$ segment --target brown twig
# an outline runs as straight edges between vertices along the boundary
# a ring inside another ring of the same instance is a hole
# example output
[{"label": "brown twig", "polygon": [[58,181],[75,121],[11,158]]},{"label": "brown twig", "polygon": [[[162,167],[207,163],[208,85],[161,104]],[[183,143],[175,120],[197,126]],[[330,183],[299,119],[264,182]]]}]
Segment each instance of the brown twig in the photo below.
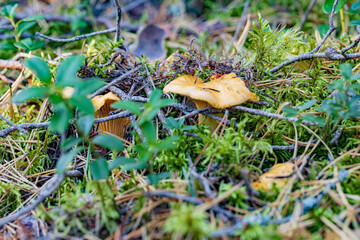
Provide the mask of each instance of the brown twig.
[{"label": "brown twig", "polygon": [[0,59],[0,68],[6,69],[17,70],[22,70],[24,68],[23,63],[19,62],[20,61],[4,60]]},{"label": "brown twig", "polygon": [[229,56],[228,55],[230,51],[233,47],[234,43],[238,37],[239,34],[242,26],[244,25],[246,18],[245,18],[247,14],[249,8],[250,2],[250,0],[246,0],[246,2],[245,2],[241,17],[236,29],[235,33],[231,41],[230,46],[225,55],[225,56]]},{"label": "brown twig", "polygon": [[338,54],[338,53],[335,49],[329,48],[326,49],[325,53],[317,53],[322,46],[323,46],[325,42],[329,37],[337,28],[334,24],[334,15],[336,7],[339,1],[340,0],[335,0],[332,9],[329,20],[330,29],[327,32],[320,43],[311,51],[307,53],[297,56],[292,59],[288,61],[286,61],[273,68],[268,72],[273,73],[274,73],[284,67],[298,61],[309,60],[315,58],[326,58],[330,60],[346,60],[360,57],[360,54],[350,54],[345,56],[345,54]]}]

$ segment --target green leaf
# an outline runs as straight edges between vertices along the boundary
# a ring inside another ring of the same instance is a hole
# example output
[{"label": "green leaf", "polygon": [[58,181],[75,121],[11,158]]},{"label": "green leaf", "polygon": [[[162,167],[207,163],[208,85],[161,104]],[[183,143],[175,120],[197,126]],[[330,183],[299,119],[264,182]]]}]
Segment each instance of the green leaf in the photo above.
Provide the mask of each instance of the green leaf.
[{"label": "green leaf", "polygon": [[15,50],[16,49],[13,44],[11,44],[7,42],[5,43],[0,43],[0,49],[7,50]]},{"label": "green leaf", "polygon": [[146,139],[146,141],[151,143],[156,142],[156,138],[157,138],[156,134],[156,130],[154,124],[150,121],[145,121],[142,125],[142,130],[143,134]]},{"label": "green leaf", "polygon": [[30,16],[20,20],[19,22],[18,20],[18,24],[20,21],[20,23],[25,22],[30,22],[38,20],[42,20],[46,18],[42,15],[33,15],[35,16]]},{"label": "green leaf", "polygon": [[168,105],[172,103],[177,102],[173,99],[161,99],[162,93],[163,92],[159,89],[155,89],[151,94],[149,98],[149,100],[147,104],[151,106],[153,109],[157,108],[159,109]]},{"label": "green leaf", "polygon": [[91,170],[91,174],[92,178],[96,181],[104,180],[108,178],[109,176],[110,171],[109,171],[107,162],[105,158],[99,158],[92,162],[91,162],[90,166]]},{"label": "green leaf", "polygon": [[286,113],[285,116],[288,117],[294,117],[298,115],[298,111],[295,109],[289,106],[284,106],[282,110]]},{"label": "green leaf", "polygon": [[159,109],[169,105],[170,104],[174,103],[177,101],[174,99],[163,99],[159,100],[156,104],[155,102],[152,106],[155,108],[159,108]]},{"label": "green leaf", "polygon": [[129,164],[131,164],[138,163],[134,160],[136,159],[123,157],[119,157],[110,162],[108,166],[110,170],[117,168],[117,167]]},{"label": "green leaf", "polygon": [[318,118],[313,115],[309,114],[307,114],[303,116],[302,119],[303,120],[310,122],[312,122],[317,123],[320,127],[324,127],[326,120],[323,118]]},{"label": "green leaf", "polygon": [[29,49],[31,51],[42,48],[45,46],[45,42],[42,40],[37,40],[33,41]]},{"label": "green leaf", "polygon": [[95,111],[92,103],[90,99],[83,95],[76,95],[72,94],[74,95],[70,98],[70,102],[82,112],[89,115],[93,115]]},{"label": "green leaf", "polygon": [[54,108],[55,112],[51,118],[50,121],[50,128],[51,130],[59,133],[63,133],[67,128],[69,124],[69,122],[74,116],[73,112],[68,110],[65,105],[64,103],[60,103],[54,106]]},{"label": "green leaf", "polygon": [[70,27],[71,25],[71,31],[74,32],[79,29],[81,28],[85,28],[88,25],[86,21],[84,21],[82,16],[80,15],[72,15],[71,20]]},{"label": "green leaf", "polygon": [[335,90],[344,91],[345,86],[343,85],[345,84],[344,80],[340,79],[339,79],[337,80],[336,80],[328,84],[328,88],[329,92],[331,92]]},{"label": "green leaf", "polygon": [[17,103],[22,103],[31,99],[44,97],[47,92],[48,92],[49,88],[45,87],[31,87],[33,88],[28,88],[17,92],[17,94],[12,98],[12,102]]},{"label": "green leaf", "polygon": [[14,19],[15,15],[15,11],[18,5],[19,4],[16,4],[12,5],[7,5],[1,9],[1,15],[11,19]]},{"label": "green leaf", "polygon": [[358,73],[356,74],[351,77],[351,80],[356,80],[360,78],[360,73]]},{"label": "green leaf", "polygon": [[69,152],[62,155],[58,160],[56,165],[56,169],[58,174],[63,174],[66,170],[66,169],[69,164],[79,152],[83,150],[83,147],[79,147]]},{"label": "green leaf", "polygon": [[77,81],[77,77],[76,75],[78,71],[82,65],[85,59],[85,57],[81,55],[74,55],[70,57],[61,62],[59,66],[56,71],[56,85],[63,86],[61,87],[70,86],[74,86],[76,81]]},{"label": "green leaf", "polygon": [[123,172],[124,171],[135,170],[141,169],[145,169],[147,166],[146,162],[141,161],[137,161],[139,162],[131,163],[127,164],[122,167]]},{"label": "green leaf", "polygon": [[17,29],[15,30],[17,30],[17,34],[20,35],[24,32],[26,31],[35,25],[36,25],[36,22],[22,22],[24,23],[20,23]]},{"label": "green leaf", "polygon": [[348,63],[343,63],[345,64],[341,64],[340,69],[341,74],[345,80],[350,80],[352,76],[353,72],[352,71],[352,65]]},{"label": "green leaf", "polygon": [[67,151],[76,145],[82,142],[83,139],[80,137],[76,137],[72,136],[66,139],[65,140],[61,145],[61,149],[65,150],[66,151]]},{"label": "green leaf", "polygon": [[327,24],[323,24],[318,27],[317,26],[317,30],[319,31],[321,37],[325,37],[324,36],[330,28],[331,27]]},{"label": "green leaf", "polygon": [[124,148],[123,143],[121,140],[114,136],[106,134],[99,134],[101,135],[97,135],[93,140],[93,143],[104,147],[108,149],[121,151]]},{"label": "green leaf", "polygon": [[360,25],[360,20],[352,20],[354,21],[350,21],[349,26],[355,26]]},{"label": "green leaf", "polygon": [[104,81],[98,78],[92,78],[85,80],[81,80],[77,82],[77,84],[75,88],[74,94],[85,95],[92,93],[100,88],[105,85]]},{"label": "green leaf", "polygon": [[[333,5],[335,0],[325,0],[323,7],[323,9],[326,13],[330,13],[332,10]],[[348,0],[339,0],[339,1],[335,10],[335,13],[337,13],[343,8],[347,1]]]},{"label": "green leaf", "polygon": [[49,96],[49,100],[52,104],[56,105],[62,103],[63,101],[67,101],[67,98],[66,100],[61,96],[63,95],[57,94],[50,94]]},{"label": "green leaf", "polygon": [[299,110],[297,111],[302,111],[306,109],[310,108],[315,104],[318,102],[315,100],[311,100],[305,103],[297,109]]},{"label": "green leaf", "polygon": [[31,47],[32,43],[32,40],[29,38],[25,38],[27,39],[22,39],[21,41],[13,43],[15,44],[13,45],[17,47],[18,48],[26,50],[24,51],[29,51]]},{"label": "green leaf", "polygon": [[[169,117],[165,119],[165,123],[164,127],[167,128],[169,128],[173,130],[175,129],[179,129],[180,125],[181,126],[175,119],[176,118],[170,117]],[[185,118],[180,118],[183,119]]]},{"label": "green leaf", "polygon": [[164,150],[171,149],[175,149],[177,144],[173,143],[179,140],[180,140],[180,136],[170,136],[172,137],[168,137],[157,143],[156,144],[156,145],[152,147],[152,150],[158,152]]},{"label": "green leaf", "polygon": [[187,126],[181,127],[181,130],[184,131],[196,129],[196,126],[189,125],[185,125]]},{"label": "green leaf", "polygon": [[132,101],[119,101],[114,103],[110,106],[113,108],[118,108],[127,110],[136,115],[140,115],[141,113],[141,108],[143,105],[143,104]]},{"label": "green leaf", "polygon": [[138,122],[138,125],[141,125],[145,123],[146,122],[152,121],[156,116],[158,114],[159,110],[158,108],[149,107],[145,108],[145,109]]},{"label": "green leaf", "polygon": [[149,151],[149,145],[145,143],[141,143],[143,144],[139,144],[135,145],[135,149],[138,153],[138,156],[139,162],[146,162],[152,157],[153,153],[152,151]]},{"label": "green leaf", "polygon": [[147,175],[147,176],[149,180],[151,185],[153,185],[157,183],[161,180],[166,178],[170,178],[171,177],[171,173],[169,172],[161,172],[163,173],[155,174],[151,174]]},{"label": "green leaf", "polygon": [[183,125],[185,121],[185,117],[181,117],[179,120],[178,125],[179,127],[183,126]]},{"label": "green leaf", "polygon": [[154,104],[155,104],[160,100],[162,95],[162,91],[159,89],[155,89],[151,94],[149,98],[149,103]]},{"label": "green leaf", "polygon": [[25,66],[34,72],[41,82],[50,84],[52,76],[49,68],[46,62],[39,58],[32,58],[25,61]]},{"label": "green leaf", "polygon": [[77,120],[77,124],[80,129],[85,135],[89,135],[90,132],[93,126],[94,120],[94,119],[93,115],[84,115],[86,116],[79,117]]},{"label": "green leaf", "polygon": [[352,4],[351,8],[352,10],[356,10],[360,8],[360,0]]}]

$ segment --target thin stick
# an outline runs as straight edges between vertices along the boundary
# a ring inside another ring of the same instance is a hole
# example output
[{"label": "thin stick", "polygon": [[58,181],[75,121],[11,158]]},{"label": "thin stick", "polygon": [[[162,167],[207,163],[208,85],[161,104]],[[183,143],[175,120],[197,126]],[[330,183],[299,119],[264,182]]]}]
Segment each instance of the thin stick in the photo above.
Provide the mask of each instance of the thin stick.
[{"label": "thin stick", "polygon": [[327,39],[337,28],[338,27],[334,26],[334,19],[333,21],[335,10],[339,1],[340,0],[335,0],[334,2],[330,16],[329,22],[330,28],[325,35],[322,40],[317,47],[316,47],[309,53],[314,53],[318,51],[325,42]]},{"label": "thin stick", "polygon": [[19,61],[8,60],[4,60],[0,59],[0,68],[7,69],[18,70],[22,70],[24,68],[23,63],[22,63]]},{"label": "thin stick", "polygon": [[120,26],[122,14],[121,5],[120,0],[114,0],[117,10],[116,21],[116,31],[115,42],[119,41],[120,39],[121,31]]},{"label": "thin stick", "polygon": [[308,16],[313,8],[317,1],[318,0],[312,0],[305,13],[301,20],[301,24],[299,29],[300,31],[303,27],[305,23]]},{"label": "thin stick", "polygon": [[[337,28],[334,24],[334,15],[336,7],[339,1],[340,0],[335,0],[332,9],[329,20],[330,29],[327,32],[320,43],[311,51],[307,53],[298,56],[288,61],[286,61],[271,69],[270,68],[270,73],[273,73],[286,66],[290,64],[298,61],[307,60],[314,58],[327,58],[331,60],[342,60],[353,59],[347,55],[338,54],[338,53],[335,49],[329,48],[326,49],[325,53],[316,53],[324,44],[329,37]],[[356,57],[360,57],[359,53]],[[337,55],[343,56],[342,57],[342,58],[338,56]]]},{"label": "thin stick", "polygon": [[76,36],[67,39],[61,38],[52,37],[39,33],[40,32],[36,32],[35,36],[38,38],[43,38],[43,39],[55,42],[59,42],[66,43],[80,40],[86,38],[98,35],[103,34],[109,33],[116,32],[116,28],[110,28],[112,29],[108,29],[100,31],[90,33]]},{"label": "thin stick", "polygon": [[23,208],[17,212],[7,217],[1,219],[0,223],[0,227],[1,227],[6,224],[15,220],[26,213],[33,210],[51,194],[58,188],[65,178],[65,174],[59,175],[57,174],[51,178],[52,179],[48,181],[46,186],[41,190],[39,195],[37,199],[30,204]]},{"label": "thin stick", "polygon": [[118,83],[124,79],[130,76],[135,73],[143,67],[141,66],[139,66],[135,68],[134,69],[127,72],[119,77],[114,79],[109,83],[103,87],[98,90],[89,97],[92,98],[102,93],[108,89],[112,86]]},{"label": "thin stick", "polygon": [[[234,106],[236,107],[232,107],[231,109],[244,111],[255,115],[260,115],[265,116],[271,118],[275,118],[283,120],[285,120],[293,122],[297,122],[299,119],[295,117],[287,117],[283,116],[283,115],[266,112],[258,109],[254,109],[241,106]],[[313,125],[317,125],[314,123],[306,121],[302,121],[303,124],[312,126]]]},{"label": "thin stick", "polygon": [[6,118],[0,114],[0,118],[6,122],[6,123],[20,131],[22,133],[26,135],[28,135],[28,131],[27,131],[23,128],[18,125],[15,124],[11,121]]},{"label": "thin stick", "polygon": [[[14,127],[14,126],[3,129],[0,130],[0,137],[5,138],[7,135],[16,130],[20,127],[20,128],[29,129],[45,128],[49,127],[50,123],[51,122],[44,122],[42,123],[25,123],[16,125],[16,127]],[[129,117],[132,114],[128,111],[122,111],[120,113],[102,118],[96,119],[95,118],[94,123],[106,122],[107,121],[113,120],[119,118]]]},{"label": "thin stick", "polygon": [[240,32],[241,27],[244,25],[248,9],[250,4],[250,0],[247,0],[244,5],[244,6],[240,20],[238,24],[234,35],[231,41],[230,46],[226,53],[226,57],[227,56],[232,48],[233,48],[234,42],[236,42],[236,38],[237,39]]}]

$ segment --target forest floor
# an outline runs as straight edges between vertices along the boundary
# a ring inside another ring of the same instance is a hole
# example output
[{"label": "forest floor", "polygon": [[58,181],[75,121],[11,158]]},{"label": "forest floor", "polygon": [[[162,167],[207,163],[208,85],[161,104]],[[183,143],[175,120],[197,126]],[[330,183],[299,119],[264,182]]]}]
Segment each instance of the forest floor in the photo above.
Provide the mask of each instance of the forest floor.
[{"label": "forest floor", "polygon": [[279,1],[199,0],[179,1],[54,1],[4,1],[0,6],[0,239],[302,239],[360,239],[360,87],[359,16],[360,1],[329,0]]}]

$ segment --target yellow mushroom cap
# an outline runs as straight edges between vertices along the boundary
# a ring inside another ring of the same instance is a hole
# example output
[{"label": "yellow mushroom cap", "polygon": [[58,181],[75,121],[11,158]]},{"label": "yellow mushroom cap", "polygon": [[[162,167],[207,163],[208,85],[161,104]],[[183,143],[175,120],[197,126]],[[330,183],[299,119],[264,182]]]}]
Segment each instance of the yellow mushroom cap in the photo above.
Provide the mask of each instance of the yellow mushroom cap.
[{"label": "yellow mushroom cap", "polygon": [[115,93],[110,92],[104,95],[100,95],[96,96],[91,100],[93,104],[95,111],[97,111],[107,103],[110,102],[111,105],[113,102],[121,100],[121,99],[114,94]]},{"label": "yellow mushroom cap", "polygon": [[294,171],[294,163],[293,163],[287,162],[289,163],[284,163],[276,164],[267,172],[261,175],[257,181],[253,183],[252,182],[252,187],[257,190],[260,189],[266,190],[270,190],[272,185],[273,184],[277,185],[281,187],[284,187],[286,183],[290,178],[292,175]]},{"label": "yellow mushroom cap", "polygon": [[196,100],[204,101],[208,103],[215,108],[222,109],[233,106],[238,105],[248,100],[255,101],[259,100],[257,96],[253,93],[245,86],[245,82],[240,79],[234,72],[229,74],[223,75],[221,77],[213,76],[211,77],[209,82],[204,83],[202,79],[198,78],[197,82],[195,84],[196,76],[188,75],[181,76],[167,84],[163,90],[166,93],[170,92],[179,94],[190,98]]},{"label": "yellow mushroom cap", "polygon": [[[113,111],[114,109],[109,106],[116,101],[122,100],[111,92],[104,95],[98,95],[91,99],[93,105],[95,110],[95,118],[101,118],[109,116],[109,112]],[[126,130],[130,122],[129,118],[119,118],[108,121],[99,123],[97,130],[101,133],[110,133],[122,137],[126,136]],[[71,98],[74,92],[74,88],[70,87],[64,87],[62,94],[64,98]]]},{"label": "yellow mushroom cap", "polygon": [[65,87],[62,92],[63,97],[66,98],[71,98],[74,92],[74,88],[70,87]]},{"label": "yellow mushroom cap", "polygon": [[[95,118],[100,118],[109,116],[109,112],[114,110],[116,109],[111,108],[110,105],[115,102],[121,100],[121,99],[111,92],[109,92],[108,94],[95,96],[91,101],[92,101],[94,108],[96,112],[95,114]],[[119,119],[109,120],[111,121],[102,122],[98,124],[98,129],[96,129],[102,131],[99,133],[109,133],[114,134],[121,137],[124,137],[126,133],[126,129],[130,123],[130,122],[129,118],[117,118]]]}]

